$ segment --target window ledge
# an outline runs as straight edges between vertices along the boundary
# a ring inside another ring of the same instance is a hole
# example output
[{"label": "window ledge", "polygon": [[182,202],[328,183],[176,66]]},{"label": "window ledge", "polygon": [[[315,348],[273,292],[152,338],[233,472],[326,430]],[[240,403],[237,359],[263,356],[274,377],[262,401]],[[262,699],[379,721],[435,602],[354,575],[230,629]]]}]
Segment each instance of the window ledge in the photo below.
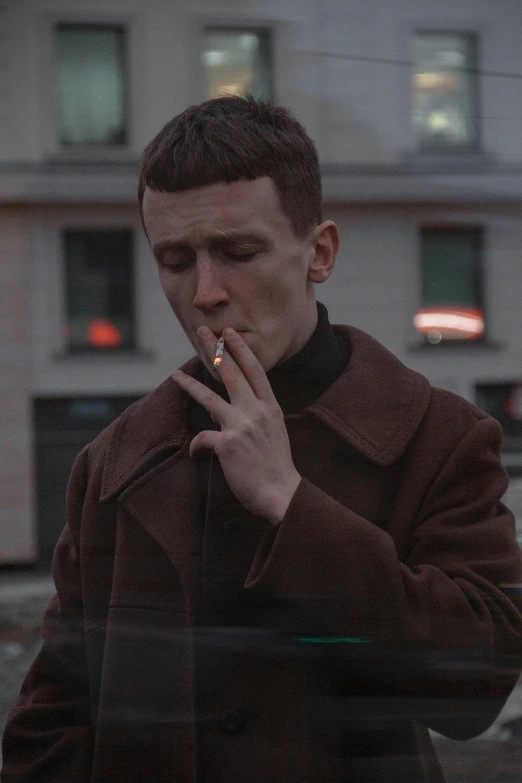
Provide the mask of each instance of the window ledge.
[{"label": "window ledge", "polygon": [[80,145],[77,147],[60,149],[51,154],[46,157],[46,162],[49,167],[72,166],[86,166],[107,163],[123,165],[139,165],[139,157],[134,150],[128,147],[100,145],[99,147],[88,145]]},{"label": "window ledge", "polygon": [[434,344],[422,341],[409,343],[407,350],[411,352],[428,352],[447,351],[458,352],[471,350],[472,352],[493,350],[497,351],[505,349],[505,344],[497,341],[488,340],[474,341],[444,341]]},{"label": "window ledge", "polygon": [[415,150],[404,152],[403,161],[412,171],[422,172],[435,170],[441,172],[460,173],[464,171],[489,171],[495,165],[495,159],[492,154],[479,148],[465,147],[458,148],[430,147],[420,147]]},{"label": "window ledge", "polygon": [[127,349],[91,349],[68,351],[66,350],[57,352],[53,355],[53,359],[57,361],[73,361],[71,360],[89,361],[95,359],[123,361],[128,360],[149,361],[155,359],[156,355],[153,350],[125,348]]}]

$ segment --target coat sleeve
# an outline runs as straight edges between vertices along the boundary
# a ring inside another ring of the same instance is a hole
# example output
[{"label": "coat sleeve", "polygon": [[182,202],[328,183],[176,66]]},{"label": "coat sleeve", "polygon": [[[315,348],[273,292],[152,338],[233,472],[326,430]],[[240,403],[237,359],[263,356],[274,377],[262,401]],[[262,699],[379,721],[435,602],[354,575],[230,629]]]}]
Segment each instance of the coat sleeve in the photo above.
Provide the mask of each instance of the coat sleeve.
[{"label": "coat sleeve", "polygon": [[87,450],[78,456],[72,471],[67,494],[67,524],[58,542],[53,559],[53,572],[57,592],[44,615],[42,631],[42,646],[23,683],[19,697],[10,714],[3,739],[2,783],[36,783],[60,781],[88,782],[91,776],[92,754],[92,729],[82,610],[82,599],[78,550],[73,533],[79,527],[87,478]]},{"label": "coat sleeve", "polygon": [[328,642],[337,641],[352,669],[364,673],[370,691],[387,701],[390,711],[406,712],[436,731],[458,739],[467,739],[484,731],[495,718],[516,682],[522,650],[522,618],[516,592],[521,580],[520,553],[516,542],[513,516],[499,500],[506,488],[506,476],[498,456],[500,436],[498,423],[488,417],[477,421],[460,441],[427,492],[414,520],[404,520],[410,527],[408,552],[401,562],[390,534],[339,503],[303,478],[280,526],[267,534],[256,554],[245,588],[279,596],[304,607],[310,626]]}]

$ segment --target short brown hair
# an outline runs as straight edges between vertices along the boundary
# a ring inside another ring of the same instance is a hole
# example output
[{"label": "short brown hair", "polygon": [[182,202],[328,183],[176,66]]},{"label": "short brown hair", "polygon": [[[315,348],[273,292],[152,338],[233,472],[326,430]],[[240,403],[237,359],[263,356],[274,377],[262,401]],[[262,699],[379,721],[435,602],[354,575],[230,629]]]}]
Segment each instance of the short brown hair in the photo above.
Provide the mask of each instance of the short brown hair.
[{"label": "short brown hair", "polygon": [[282,210],[290,220],[296,236],[303,237],[322,220],[322,201],[320,171],[316,148],[303,127],[287,109],[264,100],[258,100],[250,96],[228,96],[210,100],[188,108],[167,123],[145,149],[140,172],[138,194],[141,215],[143,220],[142,205],[145,188],[166,192],[176,192],[224,182],[233,182],[267,176],[273,180],[279,193]]}]

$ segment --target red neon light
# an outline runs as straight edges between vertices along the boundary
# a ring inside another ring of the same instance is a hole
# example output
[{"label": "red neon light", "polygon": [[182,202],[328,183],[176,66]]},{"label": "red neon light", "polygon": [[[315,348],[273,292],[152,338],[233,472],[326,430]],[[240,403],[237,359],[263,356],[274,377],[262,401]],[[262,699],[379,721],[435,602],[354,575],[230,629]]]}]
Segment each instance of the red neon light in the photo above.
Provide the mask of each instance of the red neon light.
[{"label": "red neon light", "polygon": [[439,333],[441,337],[454,338],[476,339],[481,337],[485,330],[484,317],[482,311],[476,308],[433,307],[419,309],[413,320],[416,330],[423,334]]}]

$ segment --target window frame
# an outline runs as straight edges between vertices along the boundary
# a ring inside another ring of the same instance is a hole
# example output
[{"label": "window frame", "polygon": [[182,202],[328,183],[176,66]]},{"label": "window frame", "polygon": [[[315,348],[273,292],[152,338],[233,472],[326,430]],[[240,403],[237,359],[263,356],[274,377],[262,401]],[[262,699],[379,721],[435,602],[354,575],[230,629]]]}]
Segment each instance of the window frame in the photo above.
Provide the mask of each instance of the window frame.
[{"label": "window frame", "polygon": [[424,307],[423,296],[423,232],[427,231],[440,232],[475,232],[478,245],[477,258],[475,262],[476,268],[476,278],[477,300],[476,307],[481,310],[484,321],[484,332],[480,337],[472,339],[443,339],[438,343],[431,343],[426,336],[421,334],[415,329],[417,343],[430,349],[451,348],[477,346],[482,346],[490,344],[489,337],[489,321],[487,307],[485,267],[485,256],[487,244],[487,225],[475,222],[463,222],[423,221],[417,225],[417,302],[414,314]]},{"label": "window frame", "polygon": [[[90,215],[85,213],[85,207],[69,206],[63,215],[59,215],[51,208],[39,213],[32,222],[30,232],[30,267],[31,271],[30,304],[33,315],[31,325],[31,338],[35,354],[38,358],[38,371],[56,373],[55,361],[64,362],[68,365],[84,366],[86,361],[93,361],[98,357],[98,366],[104,366],[107,357],[151,358],[153,354],[150,348],[151,336],[144,320],[147,306],[143,301],[142,290],[146,265],[144,261],[144,242],[139,221],[127,207],[114,210],[113,214],[103,215],[100,207],[89,208]],[[67,319],[66,298],[65,264],[63,236],[66,230],[78,231],[128,230],[133,233],[132,253],[133,267],[132,272],[135,283],[133,304],[135,344],[133,349],[115,349],[109,352],[99,351],[69,351],[63,327]]]},{"label": "window frame", "polygon": [[[289,50],[290,23],[270,17],[258,16],[226,15],[216,15],[203,13],[191,15],[188,20],[188,46],[193,58],[190,62],[194,63],[194,87],[190,90],[191,100],[195,102],[201,102],[206,100],[206,73],[203,61],[203,56],[205,49],[205,31],[209,29],[267,33],[270,37],[271,59],[271,83],[272,101],[277,102],[285,102],[285,96],[291,94],[293,88],[290,79],[284,75],[289,73],[290,69],[287,55],[283,56],[286,41]],[[287,103],[291,102],[286,98]]]},{"label": "window frame", "polygon": [[[66,163],[131,162],[137,158],[134,149],[136,142],[136,121],[139,111],[137,86],[140,82],[139,40],[135,15],[108,12],[91,14],[65,11],[61,13],[46,13],[39,16],[38,20],[45,32],[42,38],[40,89],[41,143],[44,158],[51,163]],[[98,27],[121,27],[124,32],[125,90],[126,144],[100,144],[62,145],[61,140],[61,128],[58,86],[58,66],[56,48],[56,28],[61,25],[65,26]]]},{"label": "window frame", "polygon": [[246,34],[247,33],[260,36],[263,35],[267,37],[268,41],[268,49],[270,60],[268,67],[270,100],[274,100],[275,95],[274,82],[274,37],[272,28],[258,24],[249,26],[245,25],[222,25],[224,24],[214,25],[206,24],[200,30],[200,45],[199,49],[200,57],[200,67],[202,79],[201,89],[206,99],[208,99],[208,95],[206,95],[206,86],[207,82],[206,77],[208,72],[203,63],[203,55],[205,51],[205,35],[209,32],[214,32]]},{"label": "window frame", "polygon": [[[417,169],[425,169],[430,171],[443,165],[464,164],[473,170],[491,161],[492,157],[483,145],[487,134],[487,122],[482,115],[487,115],[491,101],[491,92],[487,83],[481,76],[481,69],[486,68],[494,56],[494,38],[491,15],[480,9],[475,9],[465,16],[457,8],[451,16],[428,11],[404,13],[397,19],[395,30],[399,57],[404,66],[401,70],[395,97],[400,117],[396,131],[404,141],[400,151],[401,161],[407,165],[413,165]],[[412,38],[418,31],[452,34],[469,34],[477,36],[480,55],[478,66],[479,76],[477,90],[478,109],[481,115],[479,124],[476,148],[445,149],[440,147],[430,150],[419,148],[411,119],[413,114],[412,91],[413,62],[412,57]]]},{"label": "window frame", "polygon": [[[468,152],[477,153],[483,149],[483,130],[481,120],[481,72],[480,65],[482,57],[482,37],[476,29],[468,29],[418,26],[411,32],[409,41],[411,62],[409,77],[410,81],[409,122],[414,147],[420,154],[435,155],[442,155],[464,153]],[[470,39],[474,41],[475,66],[476,74],[473,97],[476,114],[475,139],[474,143],[454,144],[439,144],[419,141],[416,134],[413,121],[415,97],[415,90],[413,82],[415,71],[412,50],[412,45],[415,37],[420,35],[431,35],[435,37],[450,36]]]},{"label": "window frame", "polygon": [[[60,244],[61,311],[61,333],[63,353],[70,356],[85,355],[93,355],[97,356],[136,352],[139,345],[136,267],[136,246],[137,240],[135,227],[127,225],[73,225],[65,224],[60,227],[58,240]],[[130,236],[129,282],[130,316],[130,325],[131,339],[129,343],[118,347],[99,347],[87,345],[81,346],[71,346],[63,332],[63,327],[66,323],[68,318],[68,276],[66,248],[66,236],[68,232],[78,234],[83,233],[88,234],[116,232],[122,233],[127,232]]]},{"label": "window frame", "polygon": [[[125,25],[110,23],[58,22],[53,28],[53,42],[55,49],[54,76],[55,89],[57,93],[58,122],[59,130],[59,144],[62,149],[66,150],[87,148],[92,149],[102,148],[109,149],[124,149],[128,147],[129,141],[130,116],[129,73],[129,52],[128,31]],[[75,29],[85,31],[112,30],[121,32],[121,61],[120,66],[122,70],[123,82],[122,104],[123,110],[123,127],[125,138],[124,143],[110,143],[93,141],[77,144],[68,144],[63,142],[59,100],[58,94],[59,62],[56,56],[56,46],[60,28],[65,29]]]}]

